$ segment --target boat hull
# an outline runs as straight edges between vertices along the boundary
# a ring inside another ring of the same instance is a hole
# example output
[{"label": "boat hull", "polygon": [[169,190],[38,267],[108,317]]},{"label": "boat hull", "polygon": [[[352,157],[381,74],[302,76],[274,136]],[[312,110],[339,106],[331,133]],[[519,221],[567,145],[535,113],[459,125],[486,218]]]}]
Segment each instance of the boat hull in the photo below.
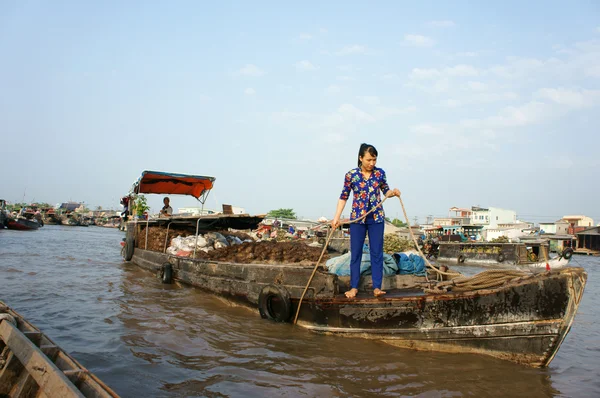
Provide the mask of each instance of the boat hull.
[{"label": "boat hull", "polygon": [[26,219],[21,218],[17,219],[10,219],[8,222],[7,228],[9,229],[16,230],[35,230],[39,229],[40,225],[37,221],[28,220]]},{"label": "boat hull", "polygon": [[93,374],[63,350],[50,339],[16,312],[0,301],[0,397],[85,397],[108,398],[119,396]]},{"label": "boat hull", "polygon": [[390,296],[383,299],[369,299],[356,303],[343,297],[330,300],[317,300],[303,305],[301,312],[302,325],[311,330],[324,333],[375,339],[400,347],[421,350],[483,354],[535,367],[544,367],[550,363],[568,332],[574,319],[583,292],[587,277],[584,271],[578,268],[570,268],[565,270],[545,272],[510,286],[497,289],[439,295],[410,295],[403,297]]},{"label": "boat hull", "polygon": [[[299,312],[298,325],[315,332],[379,340],[399,347],[433,351],[483,354],[535,367],[543,367],[549,364],[570,329],[588,276],[580,267],[534,273],[524,279],[496,289],[442,294],[425,294],[422,289],[414,289],[424,280],[418,277],[398,275],[384,278],[383,288],[389,293],[381,298],[374,298],[366,292],[371,290],[370,277],[363,277],[361,291],[356,299],[347,299],[342,293],[347,287],[348,279],[320,271],[316,273]],[[174,279],[229,298],[255,308],[259,306],[259,294],[265,286],[274,285],[282,287],[289,293],[292,313],[296,312],[301,294],[312,271],[311,266],[223,263],[178,257],[135,248],[132,261],[143,268],[159,273],[163,264],[168,263],[172,266]]]}]

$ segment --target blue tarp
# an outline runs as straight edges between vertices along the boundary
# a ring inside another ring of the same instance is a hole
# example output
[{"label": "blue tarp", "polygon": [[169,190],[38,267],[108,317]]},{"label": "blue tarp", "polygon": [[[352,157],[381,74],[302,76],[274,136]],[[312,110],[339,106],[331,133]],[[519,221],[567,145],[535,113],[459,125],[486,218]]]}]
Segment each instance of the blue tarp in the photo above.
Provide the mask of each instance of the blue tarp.
[{"label": "blue tarp", "polygon": [[[349,252],[341,256],[330,259],[326,262],[326,266],[329,272],[341,276],[350,276],[350,269],[351,253]],[[383,275],[386,276],[394,275],[398,273],[399,269],[394,257],[388,254],[384,254]],[[361,275],[370,275],[371,271],[370,254],[368,245],[364,244],[360,269]]]},{"label": "blue tarp", "polygon": [[424,259],[420,256],[413,254],[412,253],[408,255],[404,253],[395,253],[394,256],[395,259],[398,263],[399,269],[399,273],[403,275],[412,274],[420,276],[425,276],[426,272]]}]

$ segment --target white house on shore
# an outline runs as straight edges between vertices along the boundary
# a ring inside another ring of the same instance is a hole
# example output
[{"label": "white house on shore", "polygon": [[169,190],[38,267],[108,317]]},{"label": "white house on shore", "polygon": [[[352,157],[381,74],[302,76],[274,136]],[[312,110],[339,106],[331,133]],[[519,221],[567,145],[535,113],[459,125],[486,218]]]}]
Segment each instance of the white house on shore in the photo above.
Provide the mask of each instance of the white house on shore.
[{"label": "white house on shore", "polygon": [[567,215],[565,216],[561,219],[569,223],[572,228],[579,227],[590,227],[594,226],[594,222],[593,219],[584,215]]},{"label": "white house on shore", "polygon": [[510,210],[492,207],[485,208],[479,207],[472,207],[471,222],[474,225],[484,225],[484,229],[497,229],[499,224],[517,224],[517,219],[516,213],[514,210]]}]

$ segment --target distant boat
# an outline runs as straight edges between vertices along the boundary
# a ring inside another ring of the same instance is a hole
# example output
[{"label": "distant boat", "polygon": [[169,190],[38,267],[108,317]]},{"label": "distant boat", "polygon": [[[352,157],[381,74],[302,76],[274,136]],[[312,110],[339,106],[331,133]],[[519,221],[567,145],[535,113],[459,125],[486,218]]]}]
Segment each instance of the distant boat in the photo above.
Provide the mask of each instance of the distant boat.
[{"label": "distant boat", "polygon": [[28,219],[23,217],[18,217],[15,219],[9,219],[7,227],[8,229],[17,230],[36,230],[40,228],[40,224],[37,221]]},{"label": "distant boat", "polygon": [[573,253],[573,249],[567,248],[556,257],[550,258],[548,241],[538,239],[513,243],[471,242],[439,242],[439,253],[437,260],[443,262],[451,262],[460,265],[500,266],[538,268],[562,268],[568,266]]},{"label": "distant boat", "polygon": [[0,200],[0,229],[7,227],[9,218],[7,213],[6,210],[6,204],[5,200],[1,199]]}]

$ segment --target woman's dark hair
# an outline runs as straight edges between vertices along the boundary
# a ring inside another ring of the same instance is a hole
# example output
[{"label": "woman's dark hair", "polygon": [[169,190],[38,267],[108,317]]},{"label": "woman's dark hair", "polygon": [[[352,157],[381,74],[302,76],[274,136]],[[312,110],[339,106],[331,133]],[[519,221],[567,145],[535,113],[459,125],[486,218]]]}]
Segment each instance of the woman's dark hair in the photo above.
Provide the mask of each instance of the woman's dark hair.
[{"label": "woman's dark hair", "polygon": [[362,157],[364,157],[367,152],[371,155],[377,158],[378,154],[378,153],[376,149],[373,145],[362,143],[359,150],[358,157],[358,167],[362,167],[362,163],[360,159]]}]

